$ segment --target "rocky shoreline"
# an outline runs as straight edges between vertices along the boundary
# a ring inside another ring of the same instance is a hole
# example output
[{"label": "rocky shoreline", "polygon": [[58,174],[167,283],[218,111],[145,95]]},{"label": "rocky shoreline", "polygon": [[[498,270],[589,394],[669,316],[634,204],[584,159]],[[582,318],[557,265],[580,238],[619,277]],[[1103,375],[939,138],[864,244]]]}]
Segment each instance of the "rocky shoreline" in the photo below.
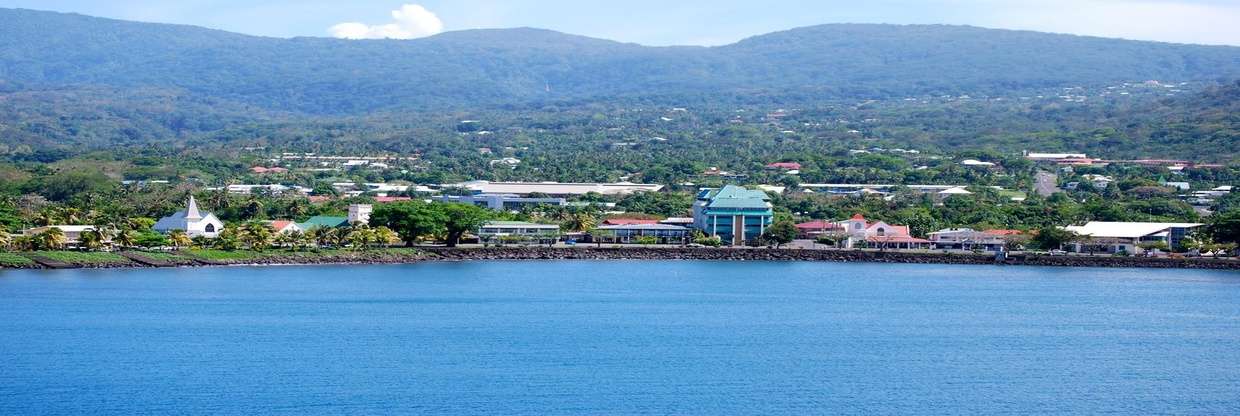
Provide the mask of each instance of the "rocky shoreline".
[{"label": "rocky shoreline", "polygon": [[1240,261],[1220,259],[1181,259],[1097,256],[1057,256],[1014,254],[999,262],[993,254],[884,252],[851,250],[735,249],[641,247],[609,248],[578,247],[574,248],[521,247],[489,248],[459,248],[426,247],[403,253],[361,251],[329,255],[313,253],[283,253],[248,259],[226,261],[201,259],[173,262],[160,261],[136,252],[121,253],[130,261],[126,263],[83,265],[38,263],[26,269],[95,268],[148,268],[171,267],[381,264],[408,264],[429,261],[546,260],[696,260],[719,261],[798,261],[918,264],[947,264],[1123,268],[1240,270]]}]

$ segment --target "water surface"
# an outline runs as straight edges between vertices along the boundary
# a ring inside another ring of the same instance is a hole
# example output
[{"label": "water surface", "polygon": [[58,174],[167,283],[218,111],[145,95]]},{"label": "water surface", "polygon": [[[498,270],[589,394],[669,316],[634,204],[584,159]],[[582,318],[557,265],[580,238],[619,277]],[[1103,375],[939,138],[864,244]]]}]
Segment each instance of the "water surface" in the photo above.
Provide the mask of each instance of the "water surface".
[{"label": "water surface", "polygon": [[0,414],[409,414],[1045,414],[1240,414],[1240,272],[923,265],[734,262],[562,261],[436,263],[402,266],[371,266],[42,271],[0,271]]}]

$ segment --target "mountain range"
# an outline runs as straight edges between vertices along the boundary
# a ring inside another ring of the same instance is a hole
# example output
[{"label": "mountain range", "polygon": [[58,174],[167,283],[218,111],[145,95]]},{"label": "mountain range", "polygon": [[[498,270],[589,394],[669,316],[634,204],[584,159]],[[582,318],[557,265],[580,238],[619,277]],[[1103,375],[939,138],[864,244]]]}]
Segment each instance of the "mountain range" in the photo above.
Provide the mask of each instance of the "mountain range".
[{"label": "mountain range", "polygon": [[835,24],[801,28],[754,37],[720,47],[649,47],[528,28],[458,31],[416,40],[344,40],[321,38],[266,38],[188,26],[130,22],[77,15],[17,9],[0,9],[0,93],[59,90],[131,91],[135,94],[168,94],[255,111],[324,115],[358,115],[377,111],[434,110],[619,100],[666,104],[713,102],[803,102],[838,99],[874,99],[953,94],[998,95],[1031,90],[1143,80],[1206,81],[1240,78],[1240,48],[1158,43],[960,26],[922,25]]}]

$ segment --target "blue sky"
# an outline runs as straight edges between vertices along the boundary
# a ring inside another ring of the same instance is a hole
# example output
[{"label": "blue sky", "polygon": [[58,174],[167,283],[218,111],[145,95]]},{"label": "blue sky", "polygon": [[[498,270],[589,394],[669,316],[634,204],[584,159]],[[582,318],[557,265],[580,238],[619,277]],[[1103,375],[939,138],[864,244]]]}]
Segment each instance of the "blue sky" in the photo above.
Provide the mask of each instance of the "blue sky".
[{"label": "blue sky", "polygon": [[[0,6],[71,12],[129,20],[190,24],[249,34],[266,36],[421,37],[443,30],[526,26],[650,45],[692,44],[715,45],[730,43],[748,36],[801,26],[825,23],[944,23],[1189,43],[1240,45],[1240,0],[853,0],[768,0],[760,1],[714,0],[672,1],[636,0],[601,1],[585,0],[358,0],[350,1],[300,0],[0,0]],[[393,10],[405,11],[394,17]]]}]

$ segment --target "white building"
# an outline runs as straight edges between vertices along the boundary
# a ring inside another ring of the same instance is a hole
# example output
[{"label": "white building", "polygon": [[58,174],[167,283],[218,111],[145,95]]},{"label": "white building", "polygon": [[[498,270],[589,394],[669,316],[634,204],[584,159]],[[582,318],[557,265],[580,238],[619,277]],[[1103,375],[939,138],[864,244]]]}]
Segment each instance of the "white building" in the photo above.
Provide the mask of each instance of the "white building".
[{"label": "white building", "polygon": [[349,206],[348,215],[348,224],[361,223],[365,224],[368,223],[373,212],[373,205],[367,204],[353,204]]},{"label": "white building", "polygon": [[177,230],[184,231],[188,236],[193,237],[203,236],[209,238],[216,238],[225,226],[213,213],[201,213],[194,198],[190,196],[187,209],[161,219],[154,225],[154,230],[165,234]]},{"label": "white building", "polygon": [[578,196],[593,193],[604,195],[625,195],[637,192],[646,191],[656,192],[662,189],[664,185],[650,184],[638,184],[625,182],[615,183],[569,183],[547,182],[503,182],[474,181],[445,186],[469,189],[477,193],[494,194],[506,194],[527,195],[533,193],[540,193],[558,197],[569,196]]},{"label": "white building", "polygon": [[1090,222],[1082,226],[1068,226],[1063,229],[1070,231],[1087,238],[1086,241],[1077,242],[1072,245],[1073,251],[1079,252],[1088,251],[1099,251],[1111,253],[1119,253],[1140,254],[1144,252],[1140,245],[1148,243],[1166,243],[1170,249],[1179,246],[1183,238],[1194,229],[1204,225],[1196,223],[1156,223],[1134,222]]}]

